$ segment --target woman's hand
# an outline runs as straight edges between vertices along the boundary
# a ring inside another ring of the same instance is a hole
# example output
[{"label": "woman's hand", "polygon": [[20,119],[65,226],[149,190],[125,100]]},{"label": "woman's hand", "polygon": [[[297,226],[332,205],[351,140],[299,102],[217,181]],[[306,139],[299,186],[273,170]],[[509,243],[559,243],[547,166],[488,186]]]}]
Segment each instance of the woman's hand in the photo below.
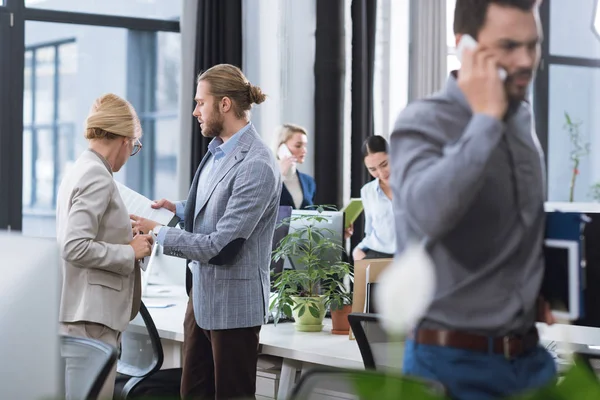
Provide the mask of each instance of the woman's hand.
[{"label": "woman's hand", "polygon": [[352,224],[347,228],[345,229],[344,234],[344,240],[348,239],[349,238],[353,235],[353,224]]},{"label": "woman's hand", "polygon": [[290,170],[291,167],[297,162],[297,158],[292,156],[290,157],[286,156],[284,157],[279,159],[278,161],[280,169],[280,170],[283,176],[287,175]]},{"label": "woman's hand", "polygon": [[361,249],[357,247],[357,248],[354,249],[353,253],[353,257],[354,261],[357,261],[362,260],[366,257],[366,253]]}]

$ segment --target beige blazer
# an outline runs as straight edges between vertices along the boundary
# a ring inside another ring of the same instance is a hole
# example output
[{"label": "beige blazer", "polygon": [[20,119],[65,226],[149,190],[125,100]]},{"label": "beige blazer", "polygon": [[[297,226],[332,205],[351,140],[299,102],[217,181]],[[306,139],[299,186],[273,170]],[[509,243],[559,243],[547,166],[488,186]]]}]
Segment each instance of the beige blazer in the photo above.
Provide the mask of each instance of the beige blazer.
[{"label": "beige blazer", "polygon": [[129,215],[113,179],[111,167],[102,156],[91,150],[87,150],[82,154],[62,180],[58,193],[56,214],[57,218],[57,238],[62,254],[62,288],[60,312],[60,322],[88,321],[103,324],[112,329],[122,332],[139,310],[141,291],[140,269],[136,262],[133,248],[128,244],[133,238]]}]

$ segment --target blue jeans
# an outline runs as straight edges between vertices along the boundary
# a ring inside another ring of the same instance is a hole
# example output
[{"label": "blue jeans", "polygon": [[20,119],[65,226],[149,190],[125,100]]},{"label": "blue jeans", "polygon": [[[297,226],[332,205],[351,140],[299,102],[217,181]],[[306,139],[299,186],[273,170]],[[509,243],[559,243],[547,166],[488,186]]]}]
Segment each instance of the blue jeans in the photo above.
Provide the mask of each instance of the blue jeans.
[{"label": "blue jeans", "polygon": [[463,400],[481,400],[501,398],[521,393],[551,383],[556,376],[556,367],[552,356],[542,347],[538,347],[519,357],[508,360],[503,355],[482,353],[466,350],[446,347],[417,344],[412,340],[408,340],[405,346],[403,373],[407,375],[412,375],[435,380],[443,384],[451,398]]}]

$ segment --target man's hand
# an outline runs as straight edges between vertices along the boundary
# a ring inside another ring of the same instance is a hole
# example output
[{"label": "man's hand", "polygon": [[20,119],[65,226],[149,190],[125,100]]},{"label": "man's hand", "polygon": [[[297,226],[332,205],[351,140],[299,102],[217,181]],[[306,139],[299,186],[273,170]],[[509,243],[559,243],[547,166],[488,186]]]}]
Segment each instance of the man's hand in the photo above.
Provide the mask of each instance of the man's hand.
[{"label": "man's hand", "polygon": [[[147,234],[152,230],[153,230],[159,225],[157,222],[134,215],[130,215],[130,219],[134,222],[135,226],[138,230],[139,233],[143,234]],[[132,225],[133,227],[133,222]]]},{"label": "man's hand", "polygon": [[537,316],[536,321],[546,323],[547,325],[551,325],[557,322],[556,319],[552,313],[549,303],[542,297],[540,296],[537,302]]},{"label": "man's hand", "polygon": [[366,253],[361,249],[357,247],[357,248],[354,249],[353,254],[353,259],[356,261],[364,259],[366,257]]},{"label": "man's hand", "polygon": [[134,250],[136,260],[139,260],[145,257],[150,256],[153,242],[152,235],[144,235],[138,234],[140,235],[135,236],[133,240],[129,244]]},{"label": "man's hand", "polygon": [[160,200],[155,200],[151,205],[152,208],[156,209],[165,208],[174,213],[176,213],[176,207],[174,203],[164,198]]},{"label": "man's hand", "polygon": [[479,113],[488,115],[499,120],[503,118],[508,106],[507,96],[503,81],[499,78],[497,59],[489,50],[478,46],[474,51],[470,49],[465,49],[462,64],[458,76],[458,85],[464,94],[474,113]]}]

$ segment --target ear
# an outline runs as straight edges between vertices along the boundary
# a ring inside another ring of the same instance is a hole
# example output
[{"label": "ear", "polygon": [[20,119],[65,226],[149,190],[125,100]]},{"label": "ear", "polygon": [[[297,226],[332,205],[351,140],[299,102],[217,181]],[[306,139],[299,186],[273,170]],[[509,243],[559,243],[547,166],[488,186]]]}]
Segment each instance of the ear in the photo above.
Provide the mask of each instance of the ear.
[{"label": "ear", "polygon": [[220,108],[221,112],[225,113],[229,111],[230,110],[232,106],[232,102],[230,98],[228,97],[223,97],[223,98],[221,101]]}]

